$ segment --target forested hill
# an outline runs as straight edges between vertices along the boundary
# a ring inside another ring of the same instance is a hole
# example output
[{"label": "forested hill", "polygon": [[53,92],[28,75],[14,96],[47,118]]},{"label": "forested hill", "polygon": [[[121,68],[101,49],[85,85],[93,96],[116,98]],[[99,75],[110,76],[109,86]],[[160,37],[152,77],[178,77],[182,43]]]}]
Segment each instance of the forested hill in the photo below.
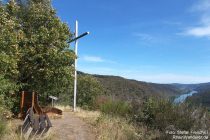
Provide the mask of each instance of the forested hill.
[{"label": "forested hill", "polygon": [[93,75],[102,85],[104,88],[106,92],[106,94],[117,97],[123,99],[142,98],[146,96],[153,96],[170,97],[179,95],[183,93],[182,90],[181,90],[175,86],[167,84],[159,84],[143,82],[134,80],[126,79],[121,77],[115,76],[96,75]]},{"label": "forested hill", "polygon": [[201,92],[210,91],[210,83],[206,83],[192,84],[182,84],[174,83],[176,84],[171,84],[174,86],[180,89],[185,90],[195,90],[199,92]]},{"label": "forested hill", "polygon": [[197,92],[198,90],[198,93],[193,95],[194,96],[188,97],[188,99],[187,100],[191,102],[193,104],[201,106],[200,105],[207,107],[208,107],[209,111],[210,109],[210,83],[202,83],[204,84],[199,84],[199,85],[196,89]]},{"label": "forested hill", "polygon": [[[97,79],[105,90],[106,95],[112,96],[118,98],[127,100],[132,99],[138,99],[136,100],[149,96],[160,97],[169,98],[181,95],[190,91],[194,90],[198,91],[198,93],[192,96],[192,101],[198,104],[201,103],[205,102],[206,98],[206,97],[210,98],[210,83],[190,84],[181,84],[177,83],[171,84],[163,84],[151,83],[140,81],[125,78],[117,76],[99,75],[91,75]],[[78,72],[78,74],[83,75],[90,75],[82,72]]]},{"label": "forested hill", "polygon": [[210,83],[201,83],[203,84],[198,84],[198,86],[195,90],[201,93],[202,92],[210,92]]}]

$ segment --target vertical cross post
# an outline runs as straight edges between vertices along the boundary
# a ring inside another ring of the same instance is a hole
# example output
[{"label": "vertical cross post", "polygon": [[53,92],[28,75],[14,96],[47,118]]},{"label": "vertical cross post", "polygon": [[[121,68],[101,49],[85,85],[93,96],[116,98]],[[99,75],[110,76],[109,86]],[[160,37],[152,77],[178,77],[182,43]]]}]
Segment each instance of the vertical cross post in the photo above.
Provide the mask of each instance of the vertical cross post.
[{"label": "vertical cross post", "polygon": [[[73,110],[76,111],[76,103],[77,89],[77,52],[78,44],[78,40],[79,39],[75,40],[75,55],[76,55],[74,67],[75,67],[74,80],[74,106]],[[78,36],[78,22],[76,19],[75,32],[75,38],[79,37]]]}]

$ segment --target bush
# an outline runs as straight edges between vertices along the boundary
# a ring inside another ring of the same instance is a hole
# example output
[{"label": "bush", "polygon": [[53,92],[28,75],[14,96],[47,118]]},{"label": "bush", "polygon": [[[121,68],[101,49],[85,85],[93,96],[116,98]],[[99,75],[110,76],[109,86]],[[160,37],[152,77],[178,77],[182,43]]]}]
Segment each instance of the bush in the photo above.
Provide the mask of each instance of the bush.
[{"label": "bush", "polygon": [[13,82],[12,82],[4,77],[4,75],[0,75],[0,84],[1,82],[0,87],[0,111],[4,110],[5,109],[10,109],[14,107],[14,103],[16,100],[17,99],[13,98],[15,90],[17,90],[19,86],[18,86]]},{"label": "bush", "polygon": [[123,101],[119,100],[116,100],[110,99],[100,105],[100,109],[103,113],[112,115],[127,116],[129,113],[131,109],[130,105],[127,103]]},{"label": "bush", "polygon": [[[83,108],[88,109],[92,109],[96,106],[94,104],[96,100],[97,96],[101,95],[103,93],[103,89],[100,84],[96,79],[91,76],[87,75],[79,75],[78,78],[78,85],[77,90],[78,88],[77,97],[77,104]],[[72,98],[73,100],[73,97]]]},{"label": "bush", "polygon": [[142,109],[134,114],[134,121],[136,121],[138,123],[143,123],[147,125],[149,127],[161,130],[162,131],[164,131],[166,127],[170,126],[171,125],[178,129],[185,130],[190,130],[194,125],[194,119],[191,117],[192,111],[193,110],[186,105],[175,105],[168,100],[163,99],[159,99],[149,98],[143,104]]}]

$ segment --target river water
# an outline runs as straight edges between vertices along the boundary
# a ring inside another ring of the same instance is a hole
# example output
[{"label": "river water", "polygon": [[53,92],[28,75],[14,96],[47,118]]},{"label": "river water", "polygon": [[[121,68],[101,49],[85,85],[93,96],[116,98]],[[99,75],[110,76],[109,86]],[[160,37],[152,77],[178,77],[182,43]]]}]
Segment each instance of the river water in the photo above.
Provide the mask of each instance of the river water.
[{"label": "river water", "polygon": [[183,103],[187,97],[191,96],[196,93],[199,93],[196,91],[191,91],[191,92],[181,95],[178,97],[174,99],[174,103]]}]

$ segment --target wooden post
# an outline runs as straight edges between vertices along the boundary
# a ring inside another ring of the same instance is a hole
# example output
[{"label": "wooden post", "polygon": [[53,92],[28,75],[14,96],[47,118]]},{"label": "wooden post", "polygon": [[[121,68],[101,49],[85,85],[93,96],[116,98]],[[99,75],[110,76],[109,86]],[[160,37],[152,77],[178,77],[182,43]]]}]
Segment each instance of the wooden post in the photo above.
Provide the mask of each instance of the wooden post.
[{"label": "wooden post", "polygon": [[25,94],[23,90],[21,96],[22,96],[21,99],[21,117],[23,117],[23,111],[24,99],[24,94]]},{"label": "wooden post", "polygon": [[32,110],[34,106],[35,95],[35,92],[33,90],[32,95]]}]

